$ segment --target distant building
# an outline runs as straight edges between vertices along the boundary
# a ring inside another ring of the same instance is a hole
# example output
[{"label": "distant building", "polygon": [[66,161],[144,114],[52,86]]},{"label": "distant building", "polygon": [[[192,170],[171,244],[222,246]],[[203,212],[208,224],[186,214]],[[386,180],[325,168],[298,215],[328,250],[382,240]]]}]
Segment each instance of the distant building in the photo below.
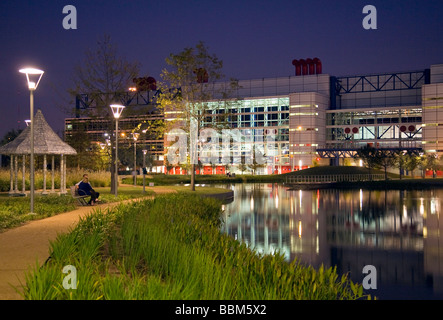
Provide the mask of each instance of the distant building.
[{"label": "distant building", "polygon": [[[430,153],[443,154],[443,65],[432,65],[429,69],[391,73],[336,77],[321,73],[321,61],[307,60],[294,60],[295,76],[244,80],[239,81],[239,88],[234,95],[237,100],[223,110],[218,107],[217,102],[208,103],[207,116],[202,126],[213,125],[222,114],[229,128],[238,129],[253,135],[258,131],[263,135],[275,132],[275,148],[270,152],[265,152],[270,162],[255,172],[261,174],[284,173],[310,167],[316,163],[334,165],[338,165],[347,157],[351,163],[356,164],[352,157],[358,149],[367,145],[390,150],[409,150],[419,154]],[[72,118],[66,120],[66,135],[75,130],[72,124],[76,121],[88,121],[90,128],[87,133],[101,138],[104,132],[99,126],[99,120]],[[226,167],[219,162],[214,164],[202,163],[201,173],[226,173]],[[122,118],[122,130],[130,130],[138,120],[151,115],[134,113],[128,119]],[[157,151],[158,159],[164,159],[165,148],[159,140],[149,142],[158,147]],[[239,172],[238,163],[230,163],[229,172]],[[169,173],[183,173],[182,168],[169,168]],[[147,91],[148,96],[155,97],[157,91]],[[149,100],[146,104],[155,104],[155,99]],[[166,171],[166,167],[159,166],[158,170]],[[244,154],[244,149],[236,149],[240,154]],[[129,107],[138,105],[131,100]],[[168,114],[164,114],[165,120],[172,117]],[[77,107],[81,109],[81,103],[77,102]]]}]

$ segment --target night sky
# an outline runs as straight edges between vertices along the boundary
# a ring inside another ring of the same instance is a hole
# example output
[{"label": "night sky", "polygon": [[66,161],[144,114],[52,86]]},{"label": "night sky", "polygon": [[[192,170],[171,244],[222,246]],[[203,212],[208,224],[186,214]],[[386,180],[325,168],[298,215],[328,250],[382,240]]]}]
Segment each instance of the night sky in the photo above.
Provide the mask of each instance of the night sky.
[{"label": "night sky", "polygon": [[[69,98],[66,90],[72,86],[71,79],[73,68],[83,60],[85,51],[89,48],[95,48],[97,39],[108,33],[121,54],[131,61],[138,61],[141,65],[141,76],[152,76],[158,80],[162,69],[166,67],[165,58],[171,53],[177,53],[186,47],[191,47],[201,40],[224,62],[223,72],[228,78],[247,79],[286,76],[294,75],[293,59],[320,57],[323,64],[323,72],[336,76],[419,70],[443,63],[443,0],[413,0],[355,0],[325,1],[316,0],[266,1],[254,0],[217,1],[117,0],[64,1],[54,0],[25,1],[21,0],[0,0],[0,95],[1,99],[0,138],[11,129],[24,129],[24,119],[29,119],[29,97],[25,77],[17,71],[28,65],[42,69],[45,73],[35,94],[35,110],[41,109],[50,125],[57,133],[62,134],[64,118],[72,116],[67,112]],[[364,6],[370,4],[377,8],[377,30],[365,30],[361,24],[365,16],[362,12]],[[77,10],[77,30],[64,30],[62,23],[65,16],[62,12],[64,5],[74,5]]]}]

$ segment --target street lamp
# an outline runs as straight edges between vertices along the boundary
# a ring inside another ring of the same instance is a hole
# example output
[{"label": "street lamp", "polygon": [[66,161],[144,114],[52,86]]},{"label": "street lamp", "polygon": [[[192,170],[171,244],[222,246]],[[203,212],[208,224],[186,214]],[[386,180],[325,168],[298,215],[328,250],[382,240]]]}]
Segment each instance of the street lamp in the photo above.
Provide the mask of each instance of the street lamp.
[{"label": "street lamp", "polygon": [[145,193],[145,170],[146,166],[145,161],[145,157],[147,153],[147,151],[145,148],[143,151],[142,149],[143,155],[143,169],[142,167],[143,175],[143,193]]},{"label": "street lamp", "polygon": [[25,68],[18,71],[26,75],[29,92],[30,90],[30,153],[30,214],[35,214],[34,211],[34,97],[33,93],[36,90],[44,72],[44,71],[38,69],[32,68]]},{"label": "street lamp", "polygon": [[115,167],[114,188],[114,192],[116,198],[118,195],[118,144],[118,121],[122,112],[125,107],[125,106],[113,104],[114,105],[110,105],[116,124],[115,135],[116,139],[115,150]]},{"label": "street lamp", "polygon": [[132,134],[134,142],[134,168],[133,173],[134,171],[134,186],[136,186],[136,180],[137,176],[136,167],[136,142],[140,134],[138,133],[133,132]]}]

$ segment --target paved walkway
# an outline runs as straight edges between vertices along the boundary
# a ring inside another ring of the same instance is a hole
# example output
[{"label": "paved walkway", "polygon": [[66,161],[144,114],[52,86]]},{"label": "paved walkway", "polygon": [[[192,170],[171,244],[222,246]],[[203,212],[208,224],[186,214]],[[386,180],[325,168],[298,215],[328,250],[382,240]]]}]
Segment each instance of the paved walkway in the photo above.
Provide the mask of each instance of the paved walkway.
[{"label": "paved walkway", "polygon": [[[80,218],[90,213],[97,208],[111,208],[119,203],[111,203],[109,204],[102,204],[92,207],[81,207],[73,211],[56,215],[45,219],[31,221],[19,227],[0,233],[0,300],[16,300],[24,298],[17,292],[15,288],[20,289],[22,284],[24,284],[25,272],[31,268],[35,267],[37,262],[42,265],[49,256],[49,242],[55,240],[58,234],[68,232],[70,228],[74,227]],[[151,190],[158,194],[176,192],[166,187],[146,187],[147,190]]]}]

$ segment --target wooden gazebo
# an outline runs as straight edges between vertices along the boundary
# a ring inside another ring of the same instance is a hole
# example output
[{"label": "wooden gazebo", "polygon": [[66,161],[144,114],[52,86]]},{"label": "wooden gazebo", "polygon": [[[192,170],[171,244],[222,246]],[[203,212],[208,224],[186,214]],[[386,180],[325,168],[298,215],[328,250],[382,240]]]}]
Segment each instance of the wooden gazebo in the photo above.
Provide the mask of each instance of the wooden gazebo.
[{"label": "wooden gazebo", "polygon": [[[34,118],[34,152],[35,156],[43,156],[43,190],[42,194],[47,194],[46,185],[47,163],[47,156],[52,156],[52,163],[51,167],[52,175],[52,183],[51,192],[54,193],[54,178],[55,156],[60,156],[60,177],[61,181],[60,194],[66,194],[66,162],[65,157],[68,155],[77,155],[76,150],[62,140],[52,129],[46,121],[41,111],[42,110],[38,110]],[[10,164],[10,195],[26,195],[25,178],[26,156],[31,154],[30,144],[30,127],[26,127],[14,140],[0,148],[0,154],[10,155],[11,159]],[[21,158],[22,172],[22,188],[21,193],[18,189],[18,178],[19,158]]]}]

